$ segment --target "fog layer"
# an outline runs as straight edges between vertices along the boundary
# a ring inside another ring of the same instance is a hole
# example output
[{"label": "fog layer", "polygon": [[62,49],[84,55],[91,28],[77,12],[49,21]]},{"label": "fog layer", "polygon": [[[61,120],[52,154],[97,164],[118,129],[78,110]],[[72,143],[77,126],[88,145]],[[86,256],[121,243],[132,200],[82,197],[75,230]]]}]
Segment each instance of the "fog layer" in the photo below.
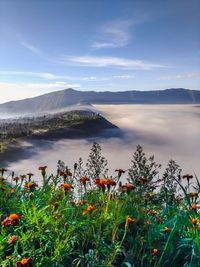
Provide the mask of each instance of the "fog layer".
[{"label": "fog layer", "polygon": [[[63,160],[71,169],[80,156],[86,161],[93,141],[99,142],[102,148],[102,154],[108,159],[110,174],[113,175],[113,171],[117,168],[121,168],[126,169],[130,167],[131,158],[138,144],[142,145],[147,156],[155,154],[155,160],[163,165],[164,169],[170,159],[174,159],[182,168],[184,173],[191,173],[196,172],[200,178],[200,107],[196,107],[191,105],[95,105],[96,110],[112,123],[121,128],[124,134],[120,137],[105,138],[105,136],[85,139],[64,139],[57,141],[46,141],[34,140],[21,143],[22,152],[17,155],[11,155],[10,160],[7,167],[11,170],[15,170],[19,175],[30,171],[35,173],[34,180],[38,180],[40,176],[38,170],[38,166],[44,165],[48,166],[48,173],[56,172],[56,164],[59,159]],[[25,147],[26,152],[23,151]]]}]

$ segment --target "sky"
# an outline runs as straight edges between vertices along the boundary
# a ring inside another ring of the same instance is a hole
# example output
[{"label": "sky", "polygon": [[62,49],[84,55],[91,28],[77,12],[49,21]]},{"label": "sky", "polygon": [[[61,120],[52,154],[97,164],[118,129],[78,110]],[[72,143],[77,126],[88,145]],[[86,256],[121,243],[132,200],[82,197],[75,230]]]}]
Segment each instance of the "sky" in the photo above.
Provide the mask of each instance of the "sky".
[{"label": "sky", "polygon": [[0,103],[12,100],[17,100],[67,88],[73,88],[78,90],[113,91],[142,90],[157,90],[169,88],[184,88],[200,90],[200,36],[199,32],[200,20],[200,0],[150,0],[53,0],[0,0]]}]

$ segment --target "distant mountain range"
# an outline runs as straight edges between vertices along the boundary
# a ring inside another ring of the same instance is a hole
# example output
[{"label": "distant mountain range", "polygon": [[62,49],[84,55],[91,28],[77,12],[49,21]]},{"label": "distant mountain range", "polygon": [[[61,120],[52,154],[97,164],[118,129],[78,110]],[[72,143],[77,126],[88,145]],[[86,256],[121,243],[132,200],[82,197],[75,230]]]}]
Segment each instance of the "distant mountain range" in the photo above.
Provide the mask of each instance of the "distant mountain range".
[{"label": "distant mountain range", "polygon": [[28,113],[50,111],[63,108],[68,107],[72,105],[95,104],[200,104],[200,91],[180,88],[174,89],[159,90],[149,91],[135,91],[113,92],[107,91],[103,92],[89,91],[80,91],[69,88],[64,90],[52,92],[39,96],[22,100],[15,101],[11,101],[0,105],[0,112],[17,113]]}]

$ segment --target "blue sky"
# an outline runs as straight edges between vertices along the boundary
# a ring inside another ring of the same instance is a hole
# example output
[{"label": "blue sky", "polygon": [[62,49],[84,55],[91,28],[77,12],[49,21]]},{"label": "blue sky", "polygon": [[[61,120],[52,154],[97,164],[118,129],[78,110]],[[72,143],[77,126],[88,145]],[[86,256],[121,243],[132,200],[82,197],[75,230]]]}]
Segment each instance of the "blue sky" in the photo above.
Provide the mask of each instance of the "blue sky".
[{"label": "blue sky", "polygon": [[113,91],[138,90],[154,90],[169,88],[187,88],[200,90],[200,36],[199,32],[200,18],[200,0],[194,0],[129,0],[45,0],[0,0],[0,93],[0,103],[13,99],[20,99],[70,87],[80,90]]}]

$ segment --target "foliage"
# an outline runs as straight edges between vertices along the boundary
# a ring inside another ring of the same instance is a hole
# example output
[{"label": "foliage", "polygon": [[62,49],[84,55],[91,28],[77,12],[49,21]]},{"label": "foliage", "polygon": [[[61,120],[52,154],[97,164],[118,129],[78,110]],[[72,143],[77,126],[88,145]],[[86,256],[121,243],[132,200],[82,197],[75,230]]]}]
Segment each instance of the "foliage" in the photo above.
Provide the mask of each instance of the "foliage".
[{"label": "foliage", "polygon": [[[170,161],[162,178],[157,179],[161,185],[155,190],[152,186],[158,177],[158,164],[154,163],[154,158],[147,159],[143,152],[142,147],[138,146],[133,158],[132,167],[126,172],[121,169],[116,170],[116,175],[111,179],[106,177],[107,163],[106,159],[101,156],[101,149],[98,143],[94,143],[85,169],[81,157],[71,170],[62,161],[58,162],[56,175],[47,175],[48,167],[43,165],[40,169],[43,183],[39,186],[35,183],[32,174],[18,177],[2,168],[0,170],[0,217],[1,221],[0,232],[0,266],[43,266],[59,267],[64,266],[84,266],[88,267],[99,266],[105,267],[114,266],[124,267],[129,266],[162,267],[183,266],[198,267],[200,260],[200,236],[199,194],[200,187],[197,181],[196,191],[191,191],[191,183],[182,184],[183,176],[187,181],[193,179],[192,175],[181,176],[180,168],[174,161]],[[125,183],[127,172],[130,184]],[[190,198],[191,206],[187,203]],[[136,180],[142,180],[138,184]]]}]

